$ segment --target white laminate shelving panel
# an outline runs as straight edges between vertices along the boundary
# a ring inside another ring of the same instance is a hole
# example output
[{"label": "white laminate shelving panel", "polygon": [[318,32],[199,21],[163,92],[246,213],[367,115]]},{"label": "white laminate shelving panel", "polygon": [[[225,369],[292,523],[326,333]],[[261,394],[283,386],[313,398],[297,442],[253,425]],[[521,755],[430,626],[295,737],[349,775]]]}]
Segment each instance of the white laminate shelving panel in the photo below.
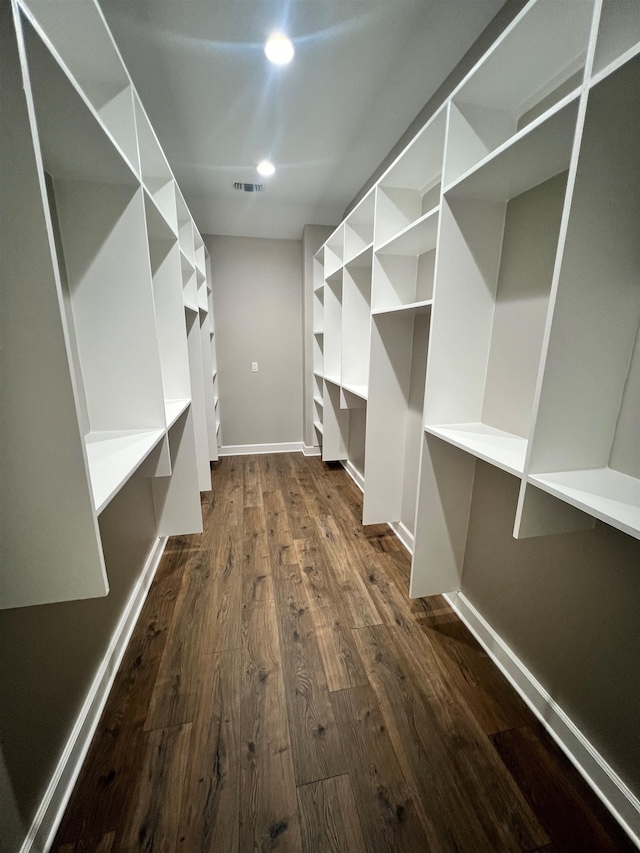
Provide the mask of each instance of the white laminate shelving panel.
[{"label": "white laminate shelving panel", "polygon": [[164,435],[164,430],[124,431],[98,431],[89,433],[85,438],[87,457],[95,510],[98,515],[135,472]]},{"label": "white laminate shelving panel", "polygon": [[477,423],[451,424],[425,427],[426,431],[473,455],[499,467],[508,472],[517,476],[523,473],[527,443],[526,439],[479,422]]}]

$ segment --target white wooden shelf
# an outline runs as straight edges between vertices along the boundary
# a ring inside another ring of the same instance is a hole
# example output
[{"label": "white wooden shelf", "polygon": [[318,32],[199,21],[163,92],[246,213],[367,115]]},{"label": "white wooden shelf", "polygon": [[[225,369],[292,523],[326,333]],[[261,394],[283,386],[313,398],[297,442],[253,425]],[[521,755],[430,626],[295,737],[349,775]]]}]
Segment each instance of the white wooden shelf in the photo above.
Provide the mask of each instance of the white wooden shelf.
[{"label": "white wooden shelf", "polygon": [[313,399],[316,404],[321,407],[323,406],[323,400],[321,396],[315,395],[314,395]]},{"label": "white wooden shelf", "polygon": [[416,256],[435,249],[437,233],[439,205],[433,208],[407,227],[378,247],[376,251],[377,254],[405,255]]},{"label": "white wooden shelf", "polygon": [[[325,374],[323,377],[325,381],[330,383],[333,385],[340,387],[341,383],[340,378],[337,376],[332,376]],[[319,375],[321,374],[316,374]]]},{"label": "white wooden shelf", "polygon": [[368,390],[366,385],[360,384],[348,384],[343,381],[341,387],[346,391],[366,401],[368,397]]},{"label": "white wooden shelf", "polygon": [[165,399],[165,415],[167,428],[169,428],[173,425],[189,406],[191,401],[188,397],[184,399]]},{"label": "white wooden shelf", "polygon": [[412,314],[427,313],[433,304],[433,299],[407,304],[394,306],[386,308],[379,308],[372,311],[372,315],[374,316],[390,314]]},{"label": "white wooden shelf", "polygon": [[607,467],[600,468],[529,475],[528,482],[556,497],[636,538],[640,538],[640,480]]},{"label": "white wooden shelf", "polygon": [[85,437],[85,441],[95,512],[99,515],[117,493],[136,471],[165,434],[163,429],[156,430],[91,432]]},{"label": "white wooden shelf", "polygon": [[425,431],[442,439],[455,446],[516,476],[521,476],[523,472],[527,446],[527,440],[521,437],[482,423],[463,423],[461,424],[431,425],[425,426]]},{"label": "white wooden shelf", "polygon": [[319,421],[314,421],[314,426],[317,431],[321,434],[323,433],[323,424]]},{"label": "white wooden shelf", "polygon": [[579,104],[580,89],[576,89],[547,112],[511,138],[464,174],[443,189],[448,197],[459,197],[504,200],[513,198],[540,184],[568,168],[574,140]]}]

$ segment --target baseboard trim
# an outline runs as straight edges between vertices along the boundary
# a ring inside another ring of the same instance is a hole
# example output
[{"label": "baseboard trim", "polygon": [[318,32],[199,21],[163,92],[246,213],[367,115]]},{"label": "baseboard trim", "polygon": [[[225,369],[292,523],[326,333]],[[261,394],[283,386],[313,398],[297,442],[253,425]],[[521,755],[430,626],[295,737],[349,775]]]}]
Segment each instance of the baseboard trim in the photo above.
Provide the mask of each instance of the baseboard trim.
[{"label": "baseboard trim", "polygon": [[47,853],[53,841],[103,711],[117,672],[139,616],[167,542],[165,537],[156,541],[122,614],[103,659],[99,667],[52,778],[48,786],[25,839],[19,853]]},{"label": "baseboard trim", "polygon": [[341,463],[346,471],[351,477],[362,492],[364,492],[364,476],[362,475],[351,461],[352,460],[341,460]]},{"label": "baseboard trim", "polygon": [[640,847],[640,802],[614,770],[517,656],[461,592],[446,594],[445,598],[536,716],[637,846]]},{"label": "baseboard trim", "polygon": [[414,536],[403,522],[389,522],[388,525],[411,556],[413,555],[414,541]]},{"label": "baseboard trim", "polygon": [[304,452],[305,445],[301,442],[290,442],[286,443],[261,444],[243,445],[236,445],[222,446],[219,451],[220,456],[227,456],[246,455],[279,453],[300,452]]},{"label": "baseboard trim", "polygon": [[307,445],[303,443],[302,446],[302,451],[305,456],[310,457],[314,457],[321,456],[321,448],[318,446],[313,446]]}]

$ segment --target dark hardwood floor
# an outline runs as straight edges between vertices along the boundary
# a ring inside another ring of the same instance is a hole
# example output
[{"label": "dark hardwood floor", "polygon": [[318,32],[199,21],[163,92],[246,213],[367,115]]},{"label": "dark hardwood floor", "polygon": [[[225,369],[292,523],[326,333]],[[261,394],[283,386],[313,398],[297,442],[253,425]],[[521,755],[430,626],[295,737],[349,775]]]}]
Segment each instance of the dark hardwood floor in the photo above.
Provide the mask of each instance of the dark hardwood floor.
[{"label": "dark hardwood floor", "polygon": [[412,601],[407,596],[410,559],[387,526],[361,527],[361,494],[343,470],[297,454],[225,458],[213,467],[213,492],[203,495],[204,534],[170,539],[53,847],[54,853],[113,853],[117,851],[208,853],[267,851],[354,853],[395,851],[459,853],[631,851],[635,848],[441,597]]}]

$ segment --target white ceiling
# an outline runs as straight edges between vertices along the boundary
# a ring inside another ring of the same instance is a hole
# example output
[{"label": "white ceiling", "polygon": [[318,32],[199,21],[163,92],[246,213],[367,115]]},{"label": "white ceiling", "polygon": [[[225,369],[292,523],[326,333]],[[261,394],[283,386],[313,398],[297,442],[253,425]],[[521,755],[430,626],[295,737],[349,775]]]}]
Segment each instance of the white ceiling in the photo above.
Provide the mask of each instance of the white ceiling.
[{"label": "white ceiling", "polygon": [[[300,239],[303,224],[338,224],[347,205],[455,65],[506,0],[219,0],[100,0],[102,8],[150,118],[200,230],[204,233]],[[296,54],[290,66],[273,67],[263,54],[263,43],[273,30],[283,31],[293,40]],[[268,156],[278,168],[273,177],[261,179],[254,170],[255,163]],[[264,183],[265,192],[252,195],[232,189],[235,181]]]}]

